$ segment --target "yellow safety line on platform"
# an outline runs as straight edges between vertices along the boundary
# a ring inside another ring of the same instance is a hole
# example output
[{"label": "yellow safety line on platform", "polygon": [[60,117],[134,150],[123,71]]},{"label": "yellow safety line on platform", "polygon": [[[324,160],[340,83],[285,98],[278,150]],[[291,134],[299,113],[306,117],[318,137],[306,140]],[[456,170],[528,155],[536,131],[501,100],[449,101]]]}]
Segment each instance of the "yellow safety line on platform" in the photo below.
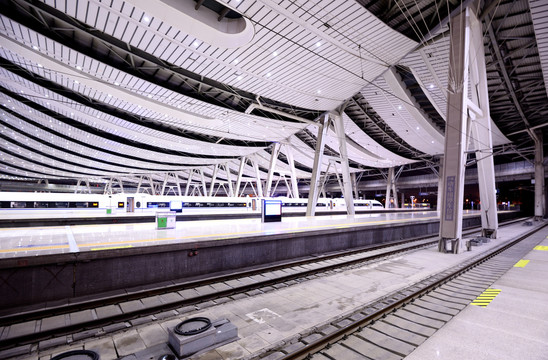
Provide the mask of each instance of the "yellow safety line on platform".
[{"label": "yellow safety line on platform", "polygon": [[124,246],[119,246],[111,247],[93,248],[90,250],[94,251],[107,250],[120,249],[125,248],[129,248],[134,247],[131,245],[128,245]]},{"label": "yellow safety line on platform", "polygon": [[486,307],[501,291],[501,289],[487,289],[473,301],[469,304],[472,305]]},{"label": "yellow safety line on platform", "polygon": [[[78,244],[79,248],[102,247],[113,245],[120,245],[163,241],[184,240],[206,238],[210,238],[214,240],[234,238],[243,235],[263,234],[268,235],[272,233],[265,229],[261,229],[259,230],[255,230],[238,232],[214,234],[191,235],[182,237],[156,238],[149,239],[133,240],[115,241],[111,242],[91,243]],[[298,227],[296,228],[281,229],[282,231],[276,231],[277,234],[302,232],[308,230],[328,228],[350,227],[360,225],[373,225],[378,224],[400,222],[403,220],[410,220],[408,219],[392,219],[390,220],[381,220],[370,222],[360,222],[344,224],[334,224]],[[0,253],[26,251],[68,248],[70,246],[66,245],[67,246],[51,247],[32,247],[0,250]],[[415,219],[421,221],[435,219],[438,217],[425,217],[427,218]],[[97,225],[83,225],[86,226],[99,226]]]},{"label": "yellow safety line on platform", "polygon": [[515,267],[519,267],[523,268],[524,267],[528,264],[530,260],[520,260],[513,266]]},{"label": "yellow safety line on platform", "polygon": [[548,246],[537,245],[539,246],[535,246],[534,249],[535,250],[548,251]]},{"label": "yellow safety line on platform", "polygon": [[12,249],[6,249],[0,250],[0,253],[17,252],[27,251],[44,250],[62,249],[69,248],[69,245],[57,245],[53,246],[44,246],[28,247],[24,247]]}]

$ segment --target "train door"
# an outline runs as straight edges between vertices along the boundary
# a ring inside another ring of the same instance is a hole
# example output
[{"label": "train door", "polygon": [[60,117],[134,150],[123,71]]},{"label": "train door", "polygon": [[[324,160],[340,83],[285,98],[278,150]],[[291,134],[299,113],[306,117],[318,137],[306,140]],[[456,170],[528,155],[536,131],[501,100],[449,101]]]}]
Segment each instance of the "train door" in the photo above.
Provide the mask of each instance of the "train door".
[{"label": "train door", "polygon": [[134,212],[134,205],[135,207],[134,201],[134,197],[128,197],[127,200],[127,212]]}]

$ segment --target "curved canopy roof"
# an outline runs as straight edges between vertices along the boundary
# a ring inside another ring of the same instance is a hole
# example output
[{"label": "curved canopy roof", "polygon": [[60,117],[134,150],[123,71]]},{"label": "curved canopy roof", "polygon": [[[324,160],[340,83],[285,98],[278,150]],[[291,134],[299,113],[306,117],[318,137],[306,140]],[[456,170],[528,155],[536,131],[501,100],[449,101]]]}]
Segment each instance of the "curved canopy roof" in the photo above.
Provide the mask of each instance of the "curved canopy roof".
[{"label": "curved canopy roof", "polygon": [[[202,168],[210,175],[214,164],[225,164],[232,173],[237,174],[242,156],[248,159],[243,166],[244,177],[256,177],[256,164],[261,178],[266,178],[274,142],[282,144],[277,173],[289,173],[288,157],[294,158],[298,179],[311,177],[319,118],[326,112],[342,109],[351,172],[418,163],[434,164],[443,151],[449,55],[447,18],[461,9],[461,1],[433,2],[315,0],[307,1],[232,0],[228,1],[116,0],[106,2],[97,0],[53,1],[0,0],[0,175],[4,178],[104,178],[140,175],[157,176],[168,173],[195,176],[189,169]],[[539,1],[481,1],[479,14],[484,22],[484,37],[491,106],[493,141],[499,153],[531,158],[531,129],[546,132],[544,117],[548,111],[545,78],[548,54],[538,45],[548,41],[546,15]],[[328,129],[325,154],[338,157],[338,142],[334,129]]]}]

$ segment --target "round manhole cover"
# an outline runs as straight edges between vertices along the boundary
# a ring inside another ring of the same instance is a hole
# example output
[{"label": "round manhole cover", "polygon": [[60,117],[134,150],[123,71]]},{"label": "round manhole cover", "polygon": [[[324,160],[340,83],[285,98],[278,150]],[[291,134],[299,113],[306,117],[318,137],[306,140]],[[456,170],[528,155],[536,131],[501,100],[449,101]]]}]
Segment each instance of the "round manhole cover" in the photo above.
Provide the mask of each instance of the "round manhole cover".
[{"label": "round manhole cover", "polygon": [[69,351],[55,356],[55,357],[51,358],[51,360],[62,360],[60,359],[67,360],[98,360],[100,355],[93,351],[89,350],[72,350],[74,351]]},{"label": "round manhole cover", "polygon": [[211,322],[209,318],[203,317],[194,317],[196,318],[191,318],[184,321],[180,323],[176,326],[174,330],[176,334],[187,336],[193,335],[201,333],[205,331],[211,327]]}]

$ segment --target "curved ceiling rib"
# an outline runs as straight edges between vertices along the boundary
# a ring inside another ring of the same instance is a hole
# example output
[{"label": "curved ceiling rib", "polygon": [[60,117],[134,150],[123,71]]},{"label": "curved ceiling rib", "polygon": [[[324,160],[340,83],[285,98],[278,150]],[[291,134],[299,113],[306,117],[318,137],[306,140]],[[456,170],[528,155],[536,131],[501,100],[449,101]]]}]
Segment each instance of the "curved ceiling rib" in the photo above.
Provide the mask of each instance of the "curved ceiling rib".
[{"label": "curved ceiling rib", "polygon": [[[3,1],[4,5],[0,7],[0,13],[51,39],[90,57],[135,76],[201,101],[226,108],[244,112],[255,100],[257,95],[225,84],[195,73],[179,66],[169,63],[167,59],[160,59],[152,53],[142,50],[138,47],[119,39],[106,31],[97,31],[85,23],[41,2],[30,3]],[[273,107],[312,120],[320,114],[315,111],[293,106],[289,107],[282,103],[261,96],[263,103]],[[118,14],[118,24],[122,29],[124,21],[128,26],[131,22],[124,18],[124,14]],[[105,5],[91,1],[87,14],[91,16],[91,8],[100,7]],[[142,35],[147,36],[156,30],[147,28]],[[114,21],[114,8],[109,8],[112,12],[112,21]]]}]

